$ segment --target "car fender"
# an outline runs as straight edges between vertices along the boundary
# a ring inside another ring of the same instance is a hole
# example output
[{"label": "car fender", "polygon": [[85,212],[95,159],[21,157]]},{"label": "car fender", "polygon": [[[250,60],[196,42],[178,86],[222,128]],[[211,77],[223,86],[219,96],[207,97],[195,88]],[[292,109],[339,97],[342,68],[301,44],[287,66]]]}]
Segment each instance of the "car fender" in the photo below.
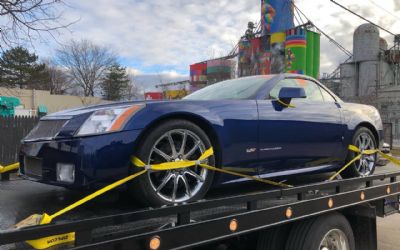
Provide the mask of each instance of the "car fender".
[{"label": "car fender", "polygon": [[347,134],[346,138],[348,138],[346,142],[347,144],[351,143],[352,138],[357,128],[361,126],[364,126],[370,129],[377,137],[379,145],[382,139],[383,127],[381,118],[379,112],[375,107],[367,105],[351,103],[342,103],[343,112],[343,116],[344,122],[347,126]]}]

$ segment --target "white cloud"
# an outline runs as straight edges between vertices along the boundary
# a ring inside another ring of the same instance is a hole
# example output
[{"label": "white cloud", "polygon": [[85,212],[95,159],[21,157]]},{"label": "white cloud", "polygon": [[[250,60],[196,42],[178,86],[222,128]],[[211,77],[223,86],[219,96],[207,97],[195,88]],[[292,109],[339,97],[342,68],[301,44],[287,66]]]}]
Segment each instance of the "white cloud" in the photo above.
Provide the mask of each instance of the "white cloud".
[{"label": "white cloud", "polygon": [[[189,64],[207,59],[213,54],[217,56],[227,54],[244,32],[248,21],[258,21],[260,17],[260,0],[234,0],[206,1],[184,0],[144,0],[128,1],[90,0],[86,1],[70,0],[68,4],[74,8],[66,11],[66,18],[70,20],[76,20],[79,16],[81,20],[70,28],[72,32],[64,32],[59,38],[60,42],[76,39],[89,39],[100,45],[109,46],[120,56],[125,58],[123,63],[133,61],[132,65],[136,65],[132,72],[138,75],[151,71],[153,76],[166,68],[188,73]],[[295,0],[296,4],[312,21],[346,48],[352,52],[352,39],[354,29],[364,21],[340,8],[329,1]],[[398,0],[337,0],[342,4],[396,33],[400,33],[400,14],[400,4]],[[345,60],[346,56],[324,37],[321,39],[321,72],[329,72],[335,68],[341,60]],[[38,53],[49,55],[54,54],[54,50],[49,50],[49,44],[38,44]],[[390,44],[394,38],[381,31],[382,36],[386,38]],[[58,45],[54,43],[51,47],[55,48]],[[385,9],[378,8],[374,3]],[[385,10],[391,11],[389,15]]]},{"label": "white cloud", "polygon": [[126,70],[129,75],[134,76],[140,75],[143,74],[140,70],[130,67],[127,67]]}]

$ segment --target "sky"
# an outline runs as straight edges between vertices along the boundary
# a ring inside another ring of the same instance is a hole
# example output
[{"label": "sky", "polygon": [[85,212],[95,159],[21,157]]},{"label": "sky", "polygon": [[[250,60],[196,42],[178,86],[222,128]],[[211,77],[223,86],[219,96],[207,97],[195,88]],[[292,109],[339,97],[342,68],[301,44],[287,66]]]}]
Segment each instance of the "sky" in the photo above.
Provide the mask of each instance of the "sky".
[{"label": "sky", "polygon": [[[88,39],[99,45],[110,47],[118,56],[122,65],[127,67],[130,72],[135,74],[137,81],[146,89],[151,89],[154,84],[188,78],[190,64],[213,57],[224,56],[232,49],[244,32],[248,21],[258,22],[260,18],[260,0],[122,0],[115,1],[103,0],[65,0],[70,7],[65,9],[63,17],[66,22],[80,20],[56,36],[57,42],[51,40],[34,42],[34,49],[41,58],[53,56],[59,44],[74,39]],[[295,4],[311,21],[341,44],[348,50],[352,51],[352,39],[354,29],[364,21],[340,8],[328,0],[295,0]],[[396,34],[400,32],[400,0],[336,0],[341,4],[366,17]],[[347,59],[346,55],[338,49],[326,38],[321,37],[321,73],[329,73],[335,69],[339,63]],[[388,40],[389,45],[393,43],[393,37],[381,30],[381,36]]]}]

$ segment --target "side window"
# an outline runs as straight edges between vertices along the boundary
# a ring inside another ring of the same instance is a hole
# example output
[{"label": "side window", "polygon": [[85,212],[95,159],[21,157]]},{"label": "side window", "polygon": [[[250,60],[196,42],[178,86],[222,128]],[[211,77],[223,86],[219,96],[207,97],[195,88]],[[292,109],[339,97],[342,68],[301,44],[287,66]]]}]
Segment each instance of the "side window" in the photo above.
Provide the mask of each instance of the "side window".
[{"label": "side window", "polygon": [[320,87],[314,82],[309,80],[303,79],[296,79],[296,82],[297,80],[299,86],[304,88],[305,89],[306,97],[307,95],[306,100],[317,102],[323,102],[324,100],[321,93]]},{"label": "side window", "polygon": [[336,101],[332,96],[332,95],[327,92],[327,91],[322,88],[320,88],[325,102],[332,103],[336,102]]},{"label": "side window", "polygon": [[307,98],[306,96],[305,100],[318,102],[322,102],[324,101],[320,88],[315,82],[307,80],[308,79],[294,78],[289,78],[283,80],[279,82],[274,86],[270,92],[269,97],[269,99],[277,98],[279,96],[279,92],[282,87],[300,87],[304,88]]},{"label": "side window", "polygon": [[268,97],[266,98],[269,99],[273,99],[278,98],[280,89],[283,87],[298,87],[298,85],[295,79],[286,79],[282,80],[275,85],[270,92]]}]

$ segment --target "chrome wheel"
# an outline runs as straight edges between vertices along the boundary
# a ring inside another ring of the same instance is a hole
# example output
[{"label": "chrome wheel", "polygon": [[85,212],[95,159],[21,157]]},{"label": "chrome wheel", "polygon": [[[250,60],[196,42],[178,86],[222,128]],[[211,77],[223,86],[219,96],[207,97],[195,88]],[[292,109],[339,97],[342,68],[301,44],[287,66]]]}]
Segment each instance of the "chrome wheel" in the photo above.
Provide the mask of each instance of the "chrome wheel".
[{"label": "chrome wheel", "polygon": [[[372,154],[374,155],[362,155],[360,159],[361,160],[359,160],[355,162],[357,171],[359,172],[360,176],[366,176],[370,175],[373,170],[375,164],[376,154]],[[371,136],[371,135],[365,132],[361,133],[360,133],[356,139],[355,144],[361,151],[370,149],[374,149],[376,148],[374,140]]]},{"label": "chrome wheel", "polygon": [[348,240],[345,234],[342,230],[336,229],[332,229],[334,230],[330,230],[327,234],[326,233],[322,240],[319,247],[319,250],[348,250],[350,249],[350,245]]},{"label": "chrome wheel", "polygon": [[[151,186],[158,196],[164,200],[173,203],[186,201],[197,194],[201,189],[204,184],[208,174],[208,170],[197,166],[194,166],[189,168],[165,171],[149,171],[148,176]],[[165,162],[176,162],[186,160],[196,160],[205,152],[206,148],[205,143],[196,134],[189,130],[185,129],[175,129],[167,132],[160,137],[153,145],[147,162],[149,164],[155,164]],[[203,163],[208,163],[208,160],[204,160]]]}]

